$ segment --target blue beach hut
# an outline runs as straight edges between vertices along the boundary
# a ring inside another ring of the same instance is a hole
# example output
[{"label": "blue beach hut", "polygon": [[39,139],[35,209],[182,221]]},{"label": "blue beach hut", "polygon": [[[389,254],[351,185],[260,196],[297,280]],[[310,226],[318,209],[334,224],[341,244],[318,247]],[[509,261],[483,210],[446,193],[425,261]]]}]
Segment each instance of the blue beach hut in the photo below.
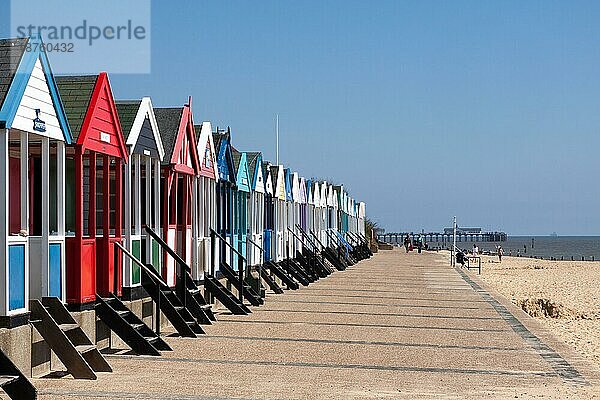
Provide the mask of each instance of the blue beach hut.
[{"label": "blue beach hut", "polygon": [[30,298],[53,296],[65,301],[65,176],[66,144],[70,144],[72,139],[66,116],[52,71],[40,38],[0,39],[0,185],[3,189],[0,198],[0,293],[0,327],[14,327],[28,322],[26,316]]}]

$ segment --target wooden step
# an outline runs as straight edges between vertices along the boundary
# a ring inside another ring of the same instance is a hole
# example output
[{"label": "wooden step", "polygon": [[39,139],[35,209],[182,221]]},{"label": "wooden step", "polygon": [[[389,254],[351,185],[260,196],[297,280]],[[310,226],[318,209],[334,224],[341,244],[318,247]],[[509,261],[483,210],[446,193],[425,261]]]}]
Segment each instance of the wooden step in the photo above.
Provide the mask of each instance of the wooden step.
[{"label": "wooden step", "polygon": [[16,382],[19,378],[18,376],[10,375],[0,375],[0,387]]},{"label": "wooden step", "polygon": [[[142,355],[160,356],[160,350],[171,350],[167,343],[155,334],[152,329],[145,324],[141,319],[128,309],[124,313],[122,309],[126,307],[118,298],[114,297],[106,299],[98,296],[98,301],[96,305],[96,315],[113,331],[136,353]],[[117,311],[115,308],[121,309]],[[127,315],[127,319],[123,318]]]}]

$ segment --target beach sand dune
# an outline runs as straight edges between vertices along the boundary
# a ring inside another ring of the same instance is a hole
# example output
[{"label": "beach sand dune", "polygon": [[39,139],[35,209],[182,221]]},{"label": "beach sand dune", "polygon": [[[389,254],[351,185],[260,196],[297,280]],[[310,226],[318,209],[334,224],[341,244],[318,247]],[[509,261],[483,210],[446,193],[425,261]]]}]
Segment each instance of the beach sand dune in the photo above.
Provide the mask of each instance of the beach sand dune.
[{"label": "beach sand dune", "polygon": [[504,257],[500,264],[497,257],[482,256],[482,274],[479,278],[509,299],[529,314],[543,323],[557,336],[600,368],[600,262],[553,261],[513,257]]}]

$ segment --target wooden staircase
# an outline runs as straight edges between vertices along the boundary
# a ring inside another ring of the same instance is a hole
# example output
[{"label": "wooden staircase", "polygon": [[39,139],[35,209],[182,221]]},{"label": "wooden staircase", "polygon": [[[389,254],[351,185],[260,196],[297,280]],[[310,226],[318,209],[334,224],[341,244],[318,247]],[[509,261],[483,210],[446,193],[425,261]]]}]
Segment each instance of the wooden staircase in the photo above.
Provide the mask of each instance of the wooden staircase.
[{"label": "wooden staircase", "polygon": [[267,266],[262,266],[264,267],[260,268],[260,273],[261,277],[273,292],[277,294],[281,294],[285,292],[284,291],[275,281],[271,276],[267,270]]},{"label": "wooden staircase", "polygon": [[97,379],[96,372],[112,372],[111,368],[99,351],[94,343],[90,340],[59,299],[55,297],[44,297],[41,302],[36,299],[30,300],[31,322],[40,333],[50,348],[55,353],[71,375],[77,379]]},{"label": "wooden staircase", "polygon": [[157,306],[177,331],[183,337],[197,337],[197,335],[205,333],[192,314],[183,304],[174,291],[163,283],[157,283],[146,269],[141,269],[141,277],[142,285],[146,291],[151,297]]},{"label": "wooden staircase", "polygon": [[231,269],[227,263],[221,261],[220,270],[224,277],[239,291],[241,287],[242,293],[244,298],[249,301],[251,305],[256,306],[264,305],[264,301],[259,294],[255,292],[253,288],[245,282],[241,286],[239,279],[236,272]]},{"label": "wooden staircase", "polygon": [[6,354],[0,351],[0,387],[10,399],[17,400],[33,400],[37,398],[37,391],[30,381],[23,374],[6,355]]},{"label": "wooden staircase", "polygon": [[237,298],[213,276],[205,272],[204,283],[205,290],[212,294],[220,302],[234,315],[246,315],[252,312],[251,310]]},{"label": "wooden staircase", "polygon": [[296,269],[293,263],[288,259],[280,261],[279,266],[284,270],[303,286],[309,286],[310,282],[305,274]]},{"label": "wooden staircase", "polygon": [[299,284],[294,278],[272,261],[267,261],[264,266],[267,268],[278,278],[289,288],[287,289],[295,290],[299,289]]},{"label": "wooden staircase", "polygon": [[137,354],[142,355],[159,356],[161,351],[168,351],[172,350],[169,345],[138,317],[117,297],[111,294],[111,296],[106,298],[97,295],[96,315],[113,331]]}]

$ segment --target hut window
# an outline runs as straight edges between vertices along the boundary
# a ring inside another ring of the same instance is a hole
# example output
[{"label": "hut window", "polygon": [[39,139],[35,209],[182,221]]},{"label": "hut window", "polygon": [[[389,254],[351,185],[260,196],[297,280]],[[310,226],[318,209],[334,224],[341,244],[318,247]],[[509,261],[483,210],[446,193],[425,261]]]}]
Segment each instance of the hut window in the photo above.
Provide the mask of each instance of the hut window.
[{"label": "hut window", "polygon": [[147,183],[147,179],[151,172],[152,171],[148,171],[146,161],[144,156],[140,165],[141,172],[140,181],[140,190],[141,208],[140,206],[141,225],[140,227],[136,226],[136,231],[140,229],[144,226],[148,224],[147,212],[148,208],[148,201],[152,198],[146,195]]},{"label": "hut window", "polygon": [[177,191],[176,214],[176,224],[180,225],[183,224],[183,208],[184,196],[185,182],[183,176],[177,176]]},{"label": "hut window", "polygon": [[70,145],[67,149],[67,153],[65,163],[65,227],[67,236],[74,236],[75,232],[75,210],[76,206],[75,191],[75,168],[74,149]]},{"label": "hut window", "polygon": [[109,169],[109,227],[108,227],[110,235],[115,235],[116,226],[117,204],[117,191],[118,189],[116,185],[117,184],[116,175],[116,162],[121,162],[116,160],[117,159],[113,157],[109,157],[109,164],[105,167]]},{"label": "hut window", "polygon": [[21,230],[21,215],[22,211],[21,190],[21,157],[21,136],[18,132],[10,131],[9,138],[9,207],[10,211],[9,216],[9,233],[12,235],[17,235]]},{"label": "hut window", "polygon": [[104,218],[104,201],[103,203],[104,195],[104,181],[103,177],[104,161],[104,157],[98,156],[96,159],[96,164],[95,185],[96,191],[95,195],[96,209],[96,236],[103,236]]},{"label": "hut window", "polygon": [[[29,151],[28,165],[29,197],[29,236],[42,236],[42,206],[41,202],[42,192],[42,175],[41,144],[40,140],[31,140],[28,147]],[[30,139],[33,139],[33,134]]]}]

